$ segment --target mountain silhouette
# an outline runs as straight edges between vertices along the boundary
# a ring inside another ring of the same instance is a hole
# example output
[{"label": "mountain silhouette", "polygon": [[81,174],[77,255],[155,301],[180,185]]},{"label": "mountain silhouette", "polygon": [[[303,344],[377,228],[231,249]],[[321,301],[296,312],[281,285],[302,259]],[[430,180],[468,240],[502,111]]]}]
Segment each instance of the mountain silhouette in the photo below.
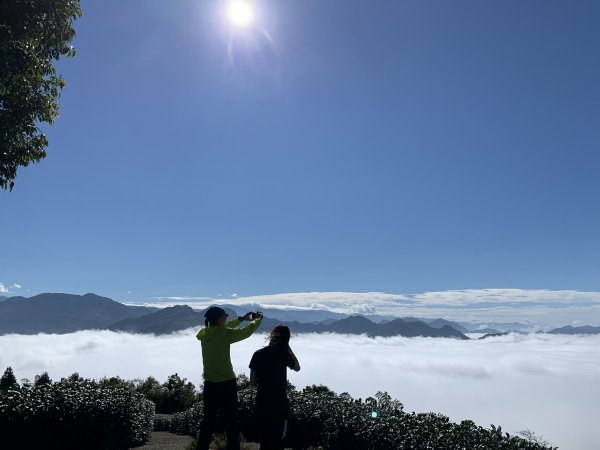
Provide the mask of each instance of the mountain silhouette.
[{"label": "mountain silhouette", "polygon": [[[423,322],[417,321],[406,321],[402,319],[396,319],[389,322],[379,323],[374,322],[363,316],[352,316],[347,318],[332,322],[326,322],[318,324],[305,324],[297,322],[285,322],[293,333],[329,333],[352,334],[365,334],[371,337],[388,337],[395,336],[414,337],[418,336],[427,337],[449,337],[461,339],[469,339],[459,331],[449,326],[444,326],[441,328],[433,328]],[[263,319],[263,328],[267,325]]]},{"label": "mountain silhouette", "polygon": [[131,307],[94,294],[77,295],[58,293],[45,293],[30,298],[18,297],[12,297],[0,302],[0,334],[12,333],[33,334],[41,332],[50,333],[68,333],[88,329],[105,329],[112,323],[129,318],[135,318],[153,311],[155,309],[142,307]]},{"label": "mountain silhouette", "polygon": [[[93,294],[78,295],[46,293],[29,298],[19,297],[11,297],[0,302],[0,334],[13,333],[30,334],[41,333],[67,333],[80,330],[93,329],[107,329],[126,332],[148,334],[166,334],[190,328],[199,328],[204,326],[204,310],[195,310],[186,305],[171,306],[162,309],[138,306],[130,306]],[[399,336],[450,337],[460,339],[469,339],[462,333],[468,330],[461,325],[444,319],[427,320],[410,317],[393,319],[388,321],[375,321],[361,315],[345,316],[335,313],[335,317],[319,313],[294,315],[294,311],[289,310],[285,315],[280,313],[277,317],[265,316],[259,330],[266,333],[279,324],[285,323],[293,333],[321,333],[364,334],[371,337],[380,336],[384,337]],[[223,305],[231,319],[246,312],[232,305]],[[589,328],[581,330],[579,326],[578,332],[590,332]],[[314,318],[326,318],[319,322],[314,322]],[[302,319],[312,321],[309,323],[301,322]],[[295,316],[301,319],[292,320]]]},{"label": "mountain silhouette", "polygon": [[148,333],[161,334],[170,333],[182,329],[203,325],[204,320],[203,314],[194,311],[191,307],[184,305],[175,305],[177,306],[168,307],[137,318],[130,318],[111,324],[108,328],[115,331],[123,331],[137,333]]},{"label": "mountain silhouette", "polygon": [[570,335],[579,334],[600,334],[600,326],[596,327],[592,326],[581,326],[575,327],[568,325],[567,326],[551,330],[547,333],[554,334],[566,334]]},{"label": "mountain silhouette", "polygon": [[[207,308],[201,311],[195,311],[190,306],[184,305],[174,305],[176,306],[167,307],[134,319],[126,319],[112,324],[108,328],[114,331],[123,331],[135,333],[150,334],[166,334],[185,329],[195,327],[199,328],[203,326],[205,320],[204,315]],[[235,311],[225,308],[230,320],[236,317]]]},{"label": "mountain silhouette", "polygon": [[461,325],[455,322],[450,321],[443,319],[439,318],[432,321],[430,321],[426,322],[427,325],[434,328],[442,328],[445,326],[449,326],[456,330],[460,331],[462,333],[468,333],[469,331],[468,329]]}]

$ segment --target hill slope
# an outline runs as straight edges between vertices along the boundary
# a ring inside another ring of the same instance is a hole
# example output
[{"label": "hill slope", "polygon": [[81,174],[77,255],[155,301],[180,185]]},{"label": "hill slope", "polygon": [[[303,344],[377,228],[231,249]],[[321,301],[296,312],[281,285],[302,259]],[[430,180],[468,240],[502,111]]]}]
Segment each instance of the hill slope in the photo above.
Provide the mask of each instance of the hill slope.
[{"label": "hill slope", "polygon": [[[176,305],[174,306],[165,308],[137,318],[123,320],[110,325],[108,328],[114,331],[123,331],[135,333],[150,334],[166,334],[185,329],[195,327],[200,328],[204,326],[204,316],[206,309],[201,311],[195,311],[190,307],[186,305]],[[225,309],[231,318],[235,318],[236,314],[233,310]]]},{"label": "hill slope", "polygon": [[57,293],[45,293],[30,298],[18,297],[12,297],[0,302],[0,334],[13,333],[32,334],[41,332],[50,333],[68,333],[80,330],[91,329],[104,329],[114,322],[146,314],[153,309],[138,307],[129,307],[110,299],[93,294],[77,295]]}]

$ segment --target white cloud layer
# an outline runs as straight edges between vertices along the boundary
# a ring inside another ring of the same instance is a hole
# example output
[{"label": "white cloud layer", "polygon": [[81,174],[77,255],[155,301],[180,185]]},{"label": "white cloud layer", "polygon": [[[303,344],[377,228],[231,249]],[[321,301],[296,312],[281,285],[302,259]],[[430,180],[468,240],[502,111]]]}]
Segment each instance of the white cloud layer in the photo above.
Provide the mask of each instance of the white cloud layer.
[{"label": "white cloud layer", "polygon": [[[347,391],[355,397],[366,397],[384,389],[403,402],[407,411],[444,413],[453,420],[472,419],[481,426],[498,425],[512,433],[528,427],[563,449],[586,450],[600,447],[600,436],[595,432],[600,391],[600,336],[558,336],[541,334],[521,335],[514,334],[480,341],[424,338],[369,338],[362,336],[330,335],[301,335],[293,337],[291,343],[302,365],[301,372],[289,374],[290,381],[300,388],[310,384],[324,384],[339,392]],[[171,335],[158,337],[99,331],[86,331],[63,335],[0,335],[0,368],[12,366],[18,378],[32,378],[46,369],[54,380],[78,371],[84,377],[120,376],[128,379],[154,376],[163,381],[175,371],[198,385],[201,381],[201,350],[193,329]],[[265,344],[265,335],[257,335],[232,346],[232,359],[237,373],[248,373],[247,366],[252,353]]]},{"label": "white cloud layer", "polygon": [[8,286],[7,287],[4,283],[0,282],[0,294],[12,294],[11,289],[21,289],[22,287],[20,284],[14,283],[12,285]]},{"label": "white cloud layer", "polygon": [[441,317],[452,320],[462,320],[476,322],[506,322],[530,320],[550,327],[584,323],[589,325],[600,326],[600,292],[589,292],[570,290],[474,289],[408,294],[398,294],[379,292],[354,293],[350,292],[324,292],[290,293],[229,298],[185,297],[162,297],[144,304],[162,307],[182,303],[201,308],[214,304],[230,304],[244,306],[252,304],[265,308],[272,308],[306,310],[325,310],[348,314],[375,314],[396,316]]}]

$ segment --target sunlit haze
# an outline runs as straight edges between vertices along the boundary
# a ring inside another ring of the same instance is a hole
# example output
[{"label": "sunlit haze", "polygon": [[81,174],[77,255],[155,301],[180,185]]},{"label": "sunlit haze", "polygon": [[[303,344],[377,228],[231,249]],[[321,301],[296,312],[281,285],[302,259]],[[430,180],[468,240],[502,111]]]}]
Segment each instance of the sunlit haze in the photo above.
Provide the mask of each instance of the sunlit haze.
[{"label": "sunlit haze", "polygon": [[254,18],[254,12],[252,6],[248,2],[241,0],[233,0],[228,4],[227,9],[227,16],[230,22],[234,25],[240,27],[245,27],[249,26],[252,22]]}]

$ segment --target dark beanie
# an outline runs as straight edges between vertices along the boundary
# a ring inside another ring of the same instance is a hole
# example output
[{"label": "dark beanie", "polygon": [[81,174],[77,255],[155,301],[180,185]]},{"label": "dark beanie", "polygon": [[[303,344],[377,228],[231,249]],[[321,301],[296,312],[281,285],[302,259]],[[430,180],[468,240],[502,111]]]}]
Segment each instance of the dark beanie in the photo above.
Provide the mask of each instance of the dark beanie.
[{"label": "dark beanie", "polygon": [[223,315],[227,315],[226,311],[222,308],[217,306],[213,306],[209,308],[206,311],[204,316],[206,320],[205,321],[206,325],[211,324],[215,324],[218,319]]}]

